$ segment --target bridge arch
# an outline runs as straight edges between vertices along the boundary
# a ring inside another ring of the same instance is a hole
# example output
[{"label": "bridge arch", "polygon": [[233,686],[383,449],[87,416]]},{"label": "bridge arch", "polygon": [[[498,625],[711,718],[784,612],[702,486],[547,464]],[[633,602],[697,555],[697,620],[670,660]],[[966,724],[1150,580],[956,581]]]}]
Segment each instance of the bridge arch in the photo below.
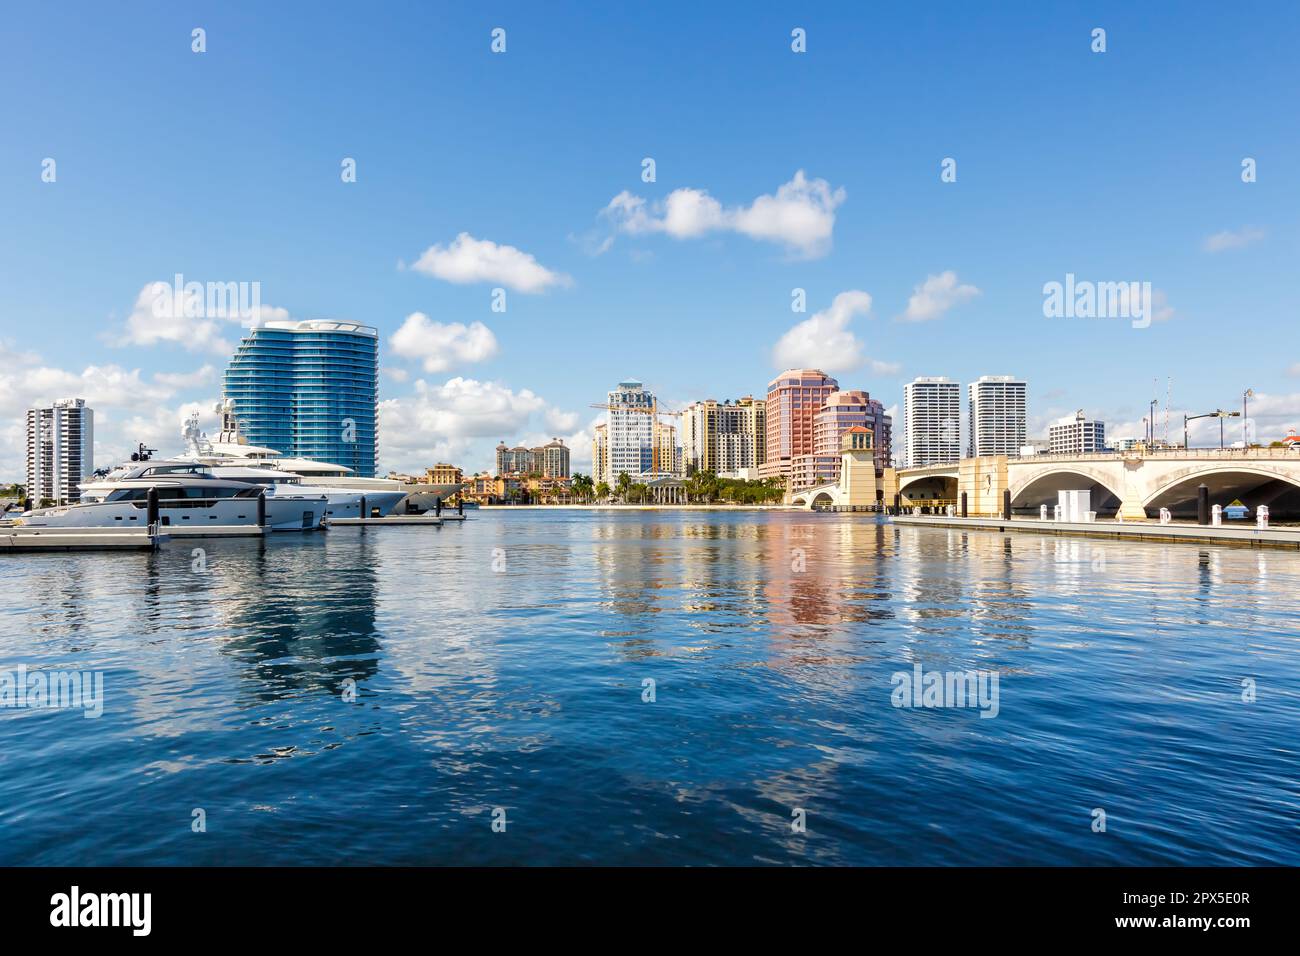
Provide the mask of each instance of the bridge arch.
[{"label": "bridge arch", "polygon": [[1078,465],[1070,465],[1040,469],[1010,485],[1013,513],[1029,513],[1037,515],[1045,503],[1050,509],[1058,502],[1060,490],[1090,490],[1091,508],[1100,517],[1112,517],[1121,509],[1122,495],[1113,486],[1113,479],[1095,469]]},{"label": "bridge arch", "polygon": [[1202,482],[1208,486],[1210,504],[1226,505],[1237,499],[1253,510],[1261,505],[1268,505],[1272,518],[1300,518],[1300,479],[1285,470],[1245,461],[1223,461],[1212,464],[1191,466],[1165,476],[1143,502],[1143,507],[1149,516],[1157,516],[1161,508],[1168,508],[1177,517],[1190,517],[1196,515],[1198,488]]},{"label": "bridge arch", "polygon": [[823,485],[815,487],[803,489],[791,495],[790,504],[808,509],[833,506],[839,503],[839,485]]},{"label": "bridge arch", "polygon": [[958,496],[958,479],[956,475],[932,475],[913,476],[901,481],[897,492],[905,499],[918,502],[926,499],[955,500]]}]

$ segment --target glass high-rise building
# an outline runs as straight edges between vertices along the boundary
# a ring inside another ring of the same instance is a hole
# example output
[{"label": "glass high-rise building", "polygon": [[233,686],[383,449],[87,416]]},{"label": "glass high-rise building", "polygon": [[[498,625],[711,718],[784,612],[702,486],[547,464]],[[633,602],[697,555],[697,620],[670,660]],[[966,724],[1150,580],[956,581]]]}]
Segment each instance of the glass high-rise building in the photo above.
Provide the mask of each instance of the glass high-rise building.
[{"label": "glass high-rise building", "polygon": [[239,345],[224,375],[224,396],[233,403],[240,430],[250,444],[277,449],[286,455],[345,465],[361,478],[375,476],[377,455],[378,338],[376,329],[348,321],[267,321],[250,330]]}]

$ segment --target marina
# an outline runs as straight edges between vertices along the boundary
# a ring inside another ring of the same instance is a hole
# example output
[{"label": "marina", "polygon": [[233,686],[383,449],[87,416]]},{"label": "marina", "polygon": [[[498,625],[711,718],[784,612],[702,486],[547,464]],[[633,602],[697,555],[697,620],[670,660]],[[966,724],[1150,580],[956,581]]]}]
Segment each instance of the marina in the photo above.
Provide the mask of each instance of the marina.
[{"label": "marina", "polygon": [[5,551],[101,549],[139,547],[140,538],[126,529],[149,528],[149,541],[159,534],[177,538],[263,537],[274,532],[311,532],[333,526],[388,524],[440,526],[444,520],[464,521],[463,509],[444,518],[442,495],[459,485],[424,485],[387,479],[353,477],[348,467],[304,458],[283,456],[275,449],[251,445],[243,437],[230,400],[216,406],[223,425],[215,443],[203,433],[193,413],[181,429],[186,451],[172,459],[154,459],[154,450],[140,443],[130,461],[112,469],[103,469],[78,484],[78,500],[33,509],[29,500],[0,520],[0,528],[10,528]]}]

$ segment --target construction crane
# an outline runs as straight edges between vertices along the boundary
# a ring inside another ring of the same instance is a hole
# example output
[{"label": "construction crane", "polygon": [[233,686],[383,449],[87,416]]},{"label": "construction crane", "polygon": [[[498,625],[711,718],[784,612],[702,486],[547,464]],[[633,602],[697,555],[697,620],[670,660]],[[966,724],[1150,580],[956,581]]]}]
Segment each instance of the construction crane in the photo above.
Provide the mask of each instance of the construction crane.
[{"label": "construction crane", "polygon": [[612,405],[608,403],[592,403],[589,407],[604,409],[608,411],[621,411],[651,415],[652,429],[652,472],[656,474],[660,473],[659,451],[660,445],[659,429],[660,425],[659,416],[682,417],[683,411],[662,410],[658,408],[657,398],[653,398],[650,408],[634,405]]}]

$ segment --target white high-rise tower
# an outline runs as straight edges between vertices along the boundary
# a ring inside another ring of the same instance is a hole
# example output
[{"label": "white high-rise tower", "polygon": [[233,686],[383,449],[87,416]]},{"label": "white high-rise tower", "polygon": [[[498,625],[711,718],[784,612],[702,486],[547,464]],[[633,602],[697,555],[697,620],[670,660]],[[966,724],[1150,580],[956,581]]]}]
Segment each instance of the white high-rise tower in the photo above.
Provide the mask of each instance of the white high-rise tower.
[{"label": "white high-rise tower", "polygon": [[968,453],[970,457],[990,455],[1018,455],[1021,447],[1025,445],[1027,432],[1027,383],[1010,375],[995,376],[985,375],[969,385],[969,424]]},{"label": "white high-rise tower", "polygon": [[49,406],[27,409],[27,475],[26,494],[37,505],[47,499],[59,504],[80,501],[79,483],[90,477],[93,471],[93,410],[87,406],[83,398],[55,401]]},{"label": "white high-rise tower", "polygon": [[960,457],[960,386],[958,382],[946,377],[919,377],[904,387],[905,451],[907,465],[913,467],[958,461]]},{"label": "white high-rise tower", "polygon": [[620,383],[615,390],[608,392],[607,446],[608,482],[613,485],[621,472],[633,477],[652,470],[654,456],[654,413],[656,405],[654,397],[639,381],[629,380]]}]

